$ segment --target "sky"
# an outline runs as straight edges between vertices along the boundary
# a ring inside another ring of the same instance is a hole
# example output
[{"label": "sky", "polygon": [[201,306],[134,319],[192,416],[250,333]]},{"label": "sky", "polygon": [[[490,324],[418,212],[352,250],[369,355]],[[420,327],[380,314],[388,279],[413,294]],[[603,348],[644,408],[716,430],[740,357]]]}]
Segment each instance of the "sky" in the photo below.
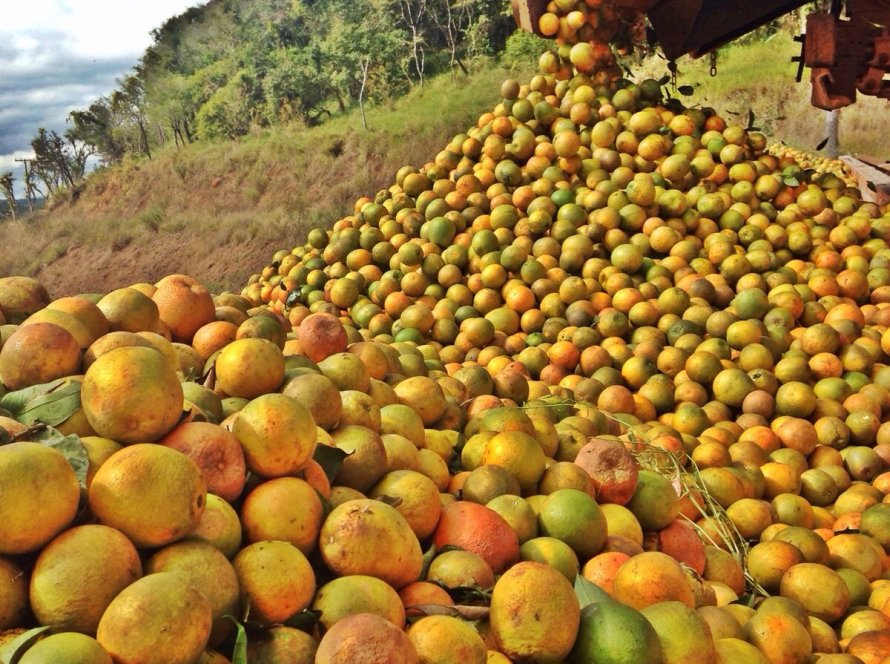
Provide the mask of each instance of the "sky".
[{"label": "sky", "polygon": [[14,159],[31,157],[30,143],[40,127],[62,133],[70,126],[65,122],[70,111],[87,107],[94,100],[113,91],[116,80],[127,74],[152,42],[150,31],[158,27],[168,18],[180,14],[191,6],[203,4],[203,0],[12,0],[4,3],[0,15],[0,173],[12,171],[16,181],[16,193],[21,196],[22,165]]}]

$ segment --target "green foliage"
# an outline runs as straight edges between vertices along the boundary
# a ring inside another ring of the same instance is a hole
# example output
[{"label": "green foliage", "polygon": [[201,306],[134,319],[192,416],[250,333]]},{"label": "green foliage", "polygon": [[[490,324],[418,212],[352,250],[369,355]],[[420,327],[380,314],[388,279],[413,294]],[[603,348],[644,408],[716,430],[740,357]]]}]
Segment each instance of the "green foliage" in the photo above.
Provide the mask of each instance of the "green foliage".
[{"label": "green foliage", "polygon": [[91,148],[107,164],[121,163],[126,156],[152,157],[152,150],[170,143],[180,146],[199,140],[220,140],[244,136],[255,129],[296,122],[311,126],[360,102],[384,102],[442,71],[466,71],[469,59],[498,52],[513,27],[507,0],[249,0],[212,0],[169,19],[151,34],[154,40],[130,75],[119,81],[116,91],[71,114],[73,138]]},{"label": "green foliage", "polygon": [[552,42],[537,36],[531,33],[519,30],[507,37],[505,48],[501,54],[501,60],[514,66],[518,66],[536,63],[542,53],[552,47]]}]

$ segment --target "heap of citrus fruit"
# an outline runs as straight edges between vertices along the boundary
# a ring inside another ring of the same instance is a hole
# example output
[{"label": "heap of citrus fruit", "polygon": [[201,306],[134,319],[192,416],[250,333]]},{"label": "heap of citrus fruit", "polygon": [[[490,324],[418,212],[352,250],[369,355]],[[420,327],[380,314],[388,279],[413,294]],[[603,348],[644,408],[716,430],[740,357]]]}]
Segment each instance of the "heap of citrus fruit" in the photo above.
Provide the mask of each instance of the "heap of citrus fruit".
[{"label": "heap of citrus fruit", "polygon": [[275,259],[239,293],[211,294],[198,280],[181,274],[100,294],[50,299],[43,285],[25,276],[0,279],[0,659],[25,664],[288,662],[658,663],[803,662],[887,664],[890,646],[890,211],[866,202],[835,173],[808,171],[790,157],[767,154],[765,136],[728,123],[709,109],[684,109],[654,82],[596,82],[576,65],[502,85],[502,101],[421,168],[403,167],[390,188],[356,202],[354,212]]}]

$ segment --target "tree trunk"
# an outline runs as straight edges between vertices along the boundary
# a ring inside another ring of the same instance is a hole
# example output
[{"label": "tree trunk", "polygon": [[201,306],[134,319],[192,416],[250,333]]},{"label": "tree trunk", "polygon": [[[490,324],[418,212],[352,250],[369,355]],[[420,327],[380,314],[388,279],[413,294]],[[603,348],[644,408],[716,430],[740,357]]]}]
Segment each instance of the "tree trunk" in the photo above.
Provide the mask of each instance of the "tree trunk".
[{"label": "tree trunk", "polygon": [[150,160],[152,157],[150,149],[148,137],[146,129],[144,122],[141,118],[138,118],[137,121],[139,128],[143,151]]},{"label": "tree trunk", "polygon": [[369,73],[370,65],[370,59],[365,59],[360,62],[360,66],[362,71],[362,82],[358,98],[363,127],[366,132],[368,127],[364,104],[364,94]]},{"label": "tree trunk", "polygon": [[825,116],[828,141],[825,149],[828,157],[833,158],[837,158],[839,153],[839,145],[838,136],[840,113],[840,109],[834,109],[826,112]]}]

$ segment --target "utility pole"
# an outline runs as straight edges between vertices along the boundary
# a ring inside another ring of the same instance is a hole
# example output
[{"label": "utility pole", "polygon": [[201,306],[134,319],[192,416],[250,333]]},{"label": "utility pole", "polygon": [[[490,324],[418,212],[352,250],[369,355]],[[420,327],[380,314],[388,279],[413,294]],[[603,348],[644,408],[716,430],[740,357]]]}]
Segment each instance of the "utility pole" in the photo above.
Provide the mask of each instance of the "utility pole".
[{"label": "utility pole", "polygon": [[30,168],[30,164],[33,160],[31,159],[23,158],[21,159],[14,159],[15,162],[20,162],[24,164],[24,189],[28,206],[29,212],[33,214],[34,193],[31,185]]}]

